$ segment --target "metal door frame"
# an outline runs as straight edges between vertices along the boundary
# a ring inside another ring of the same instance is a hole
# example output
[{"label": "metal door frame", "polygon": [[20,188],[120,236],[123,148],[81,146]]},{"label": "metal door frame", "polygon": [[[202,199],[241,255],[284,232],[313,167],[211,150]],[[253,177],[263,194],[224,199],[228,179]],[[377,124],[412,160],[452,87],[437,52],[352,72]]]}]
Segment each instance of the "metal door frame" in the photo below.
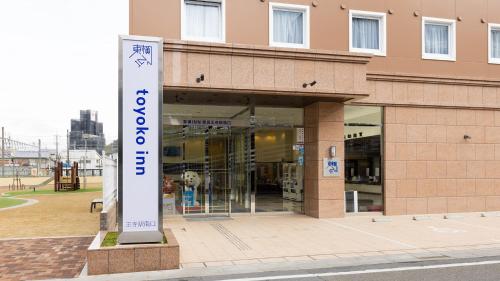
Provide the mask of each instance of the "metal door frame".
[{"label": "metal door frame", "polygon": [[[205,131],[204,135],[203,162],[203,172],[204,184],[199,187],[204,189],[200,193],[204,200],[203,205],[201,208],[202,211],[194,213],[186,213],[186,208],[184,192],[185,188],[183,184],[181,191],[182,213],[183,216],[213,216],[224,215],[231,216],[231,193],[225,194],[224,202],[225,200],[224,206],[228,206],[227,212],[215,212],[211,211],[210,200],[210,195],[211,173],[210,165],[209,144],[210,135],[208,131],[209,126],[201,126]],[[227,165],[226,174],[227,179],[226,182],[229,186],[229,190],[232,190],[229,174],[232,170],[230,164],[230,155],[231,151],[229,149],[231,141],[232,130],[229,126],[229,133],[224,135],[226,150],[225,156]],[[183,175],[186,171],[186,167],[184,162],[183,165]],[[185,139],[188,137],[183,130],[183,138]],[[184,157],[183,162],[186,161]]]},{"label": "metal door frame", "polygon": [[[199,216],[224,215],[231,216],[232,212],[232,204],[231,200],[232,192],[232,182],[230,173],[233,172],[234,145],[232,135],[232,127],[246,128],[242,132],[245,136],[245,158],[248,159],[246,167],[247,178],[246,176],[247,183],[250,187],[250,214],[256,214],[255,207],[256,191],[255,138],[255,129],[256,125],[255,110],[255,101],[251,99],[247,107],[237,114],[228,119],[232,119],[244,113],[249,112],[249,122],[247,123],[240,120],[235,120],[234,125],[229,127],[229,133],[226,137],[227,149],[226,157],[228,163],[227,167],[228,177],[227,184],[230,191],[226,196],[228,208],[228,212],[216,213],[210,212],[209,192],[210,182],[210,169],[208,145],[209,134],[205,133],[203,153],[204,151],[203,171],[204,182],[201,194],[204,200],[204,206],[201,207],[202,212],[192,213],[186,213],[186,208],[184,192],[184,184],[181,188],[182,216]],[[168,124],[173,126],[190,127],[182,123],[182,117],[169,117]],[[186,170],[185,159],[185,141],[188,136],[183,128],[182,136],[184,140],[183,145],[183,174]]]}]

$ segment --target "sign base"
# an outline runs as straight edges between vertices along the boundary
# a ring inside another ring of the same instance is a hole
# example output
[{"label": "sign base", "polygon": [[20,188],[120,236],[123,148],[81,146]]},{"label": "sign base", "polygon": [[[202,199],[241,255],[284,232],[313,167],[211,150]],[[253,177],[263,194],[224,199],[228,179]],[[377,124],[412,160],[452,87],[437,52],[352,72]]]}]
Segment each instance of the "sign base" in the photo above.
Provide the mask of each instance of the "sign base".
[{"label": "sign base", "polygon": [[150,243],[158,243],[163,241],[163,237],[164,237],[163,233],[159,231],[143,231],[139,232],[123,232],[119,234],[118,239],[118,243],[123,244],[129,244]]},{"label": "sign base", "polygon": [[180,250],[179,245],[172,231],[167,228],[164,232],[166,243],[133,244],[109,246],[101,246],[107,232],[102,231],[97,234],[87,251],[87,275],[109,274],[132,272],[165,270],[178,269],[180,262]]}]

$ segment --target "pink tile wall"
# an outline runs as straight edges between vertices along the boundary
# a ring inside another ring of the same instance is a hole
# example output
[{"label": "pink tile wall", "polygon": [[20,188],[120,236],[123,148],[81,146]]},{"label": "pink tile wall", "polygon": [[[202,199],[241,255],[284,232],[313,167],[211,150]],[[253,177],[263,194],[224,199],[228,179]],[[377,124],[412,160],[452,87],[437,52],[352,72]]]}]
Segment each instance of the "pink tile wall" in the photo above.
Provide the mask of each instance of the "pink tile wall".
[{"label": "pink tile wall", "polygon": [[[198,89],[209,88],[217,88],[231,90],[251,90],[287,92],[299,93],[346,94],[363,97],[368,93],[366,79],[366,65],[358,63],[346,63],[321,60],[316,60],[314,53],[307,59],[303,57],[291,57],[285,58],[275,57],[271,51],[267,57],[261,57],[251,53],[246,55],[222,54],[210,54],[194,52],[185,52],[169,51],[165,53],[164,68],[164,82],[166,86],[181,87],[190,87]],[[304,88],[302,83],[309,83],[316,80],[316,85]],[[197,82],[196,79],[204,73],[204,81]]]},{"label": "pink tile wall", "polygon": [[363,103],[391,104],[398,105],[405,105],[409,106],[413,105],[436,106],[459,107],[492,108],[500,108],[500,88],[496,87],[482,86],[453,85],[441,84],[419,83],[383,81],[375,81],[369,80],[366,85],[370,92],[370,96],[362,100]]},{"label": "pink tile wall", "polygon": [[[500,111],[481,109],[474,109],[407,107],[385,107],[385,188],[386,214],[391,215],[459,212],[500,211]],[[444,87],[423,87],[439,96]],[[477,96],[486,91],[475,87],[470,93]],[[464,135],[468,135],[472,138],[464,141]],[[408,88],[407,95],[411,92]],[[387,88],[389,84],[382,86]]]},{"label": "pink tile wall", "polygon": [[[343,104],[333,103],[326,103],[320,102],[305,107],[305,177],[304,207],[306,215],[319,218],[332,217],[343,217],[345,213],[344,198],[344,173],[343,169],[344,149],[344,115]],[[340,174],[338,177],[323,177],[323,157],[329,157],[329,149],[332,145],[336,146],[337,157],[341,161]]]}]

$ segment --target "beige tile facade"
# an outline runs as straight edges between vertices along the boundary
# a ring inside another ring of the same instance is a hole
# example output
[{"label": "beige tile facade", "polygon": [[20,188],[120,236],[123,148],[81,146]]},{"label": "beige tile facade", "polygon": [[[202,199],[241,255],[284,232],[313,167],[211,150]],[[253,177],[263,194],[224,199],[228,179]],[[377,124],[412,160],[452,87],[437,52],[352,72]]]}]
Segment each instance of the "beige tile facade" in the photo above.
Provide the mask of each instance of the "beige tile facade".
[{"label": "beige tile facade", "polygon": [[337,157],[342,163],[344,159],[344,106],[340,103],[330,103],[318,102],[306,107],[304,112],[305,132],[305,174],[304,181],[305,187],[304,198],[304,207],[306,215],[319,218],[328,217],[343,217],[345,208],[344,203],[344,177],[343,164],[341,164],[340,175],[337,177],[323,177],[323,158],[330,157],[329,150],[330,146],[336,146]]},{"label": "beige tile facade", "polygon": [[[384,113],[385,123],[385,209],[387,215],[489,211],[500,210],[500,111],[482,108],[470,108],[394,106],[387,106]],[[475,95],[490,93],[495,88],[464,87]],[[432,93],[440,96],[442,85],[430,87],[423,85],[423,89],[438,89]],[[415,85],[408,84],[403,87],[399,84],[396,88],[415,88]],[[386,88],[392,83],[383,83]],[[452,92],[452,103],[456,92]],[[469,106],[474,104],[471,98]],[[439,103],[439,98],[432,101]],[[396,82],[390,88],[395,88]],[[463,137],[469,136],[470,140]]]},{"label": "beige tile facade", "polygon": [[[180,89],[222,91],[227,91],[245,93],[283,95],[292,93],[301,96],[322,96],[344,100],[367,97],[368,93],[366,83],[366,65],[370,59],[369,55],[350,54],[342,52],[299,50],[280,48],[249,46],[233,44],[204,44],[185,41],[166,40],[165,44],[164,61],[164,84],[167,89]],[[317,82],[314,86],[303,87],[303,83]],[[196,80],[201,74],[205,75],[203,81]]]},{"label": "beige tile facade", "polygon": [[[343,102],[352,99],[354,104],[384,106],[384,193],[385,215],[414,214],[500,210],[500,110],[500,81],[451,77],[433,77],[367,72],[368,57],[351,55],[337,52],[296,50],[232,44],[203,44],[183,41],[167,40],[165,44],[165,87],[166,91],[221,92],[230,95],[259,95],[313,98],[313,102],[305,102],[305,173],[304,210],[307,215],[315,217],[344,217],[344,168],[341,164],[341,175],[337,178],[325,178],[322,174],[323,157],[328,157],[328,147],[336,145],[338,158],[344,160],[344,137]],[[317,81],[314,87],[303,87],[304,82]],[[195,81],[203,73],[204,81]],[[465,141],[464,134],[472,137]]]},{"label": "beige tile facade", "polygon": [[[406,106],[421,106],[483,108],[500,109],[500,82],[490,83],[478,80],[434,78],[421,79],[414,81],[405,75],[387,75],[381,78],[377,75],[367,73],[367,85],[370,92],[370,96],[362,100],[363,103]],[[427,113],[418,113],[419,120],[417,124],[425,122],[434,116]],[[460,120],[466,123],[474,124],[475,116],[461,115]],[[408,115],[407,118],[417,118],[412,115]],[[438,114],[450,114],[445,111]],[[438,118],[446,118],[447,116],[440,116]]]}]

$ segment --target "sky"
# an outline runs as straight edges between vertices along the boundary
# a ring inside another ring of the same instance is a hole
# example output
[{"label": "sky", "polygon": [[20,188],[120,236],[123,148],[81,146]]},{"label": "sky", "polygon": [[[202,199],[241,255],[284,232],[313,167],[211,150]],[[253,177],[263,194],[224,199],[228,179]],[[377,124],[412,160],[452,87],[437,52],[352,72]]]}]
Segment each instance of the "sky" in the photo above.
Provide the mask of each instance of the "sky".
[{"label": "sky", "polygon": [[118,136],[118,80],[118,34],[128,34],[128,0],[0,0],[0,126],[5,127],[6,136],[32,144],[41,139],[42,147],[54,148],[58,134],[60,147],[66,147],[66,130],[70,129],[70,119],[79,118],[79,110],[84,109],[97,110],[99,121],[103,123],[106,143],[112,142]]}]

